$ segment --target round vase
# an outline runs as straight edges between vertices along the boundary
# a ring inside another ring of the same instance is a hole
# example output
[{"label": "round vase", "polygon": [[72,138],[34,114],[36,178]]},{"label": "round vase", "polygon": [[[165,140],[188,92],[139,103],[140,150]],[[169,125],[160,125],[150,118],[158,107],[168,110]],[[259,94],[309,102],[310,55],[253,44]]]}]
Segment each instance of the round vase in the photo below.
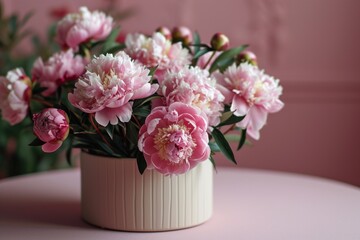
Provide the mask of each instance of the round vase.
[{"label": "round vase", "polygon": [[83,219],[89,223],[103,228],[127,231],[165,231],[186,228],[202,224],[211,217],[213,206],[213,168],[210,161],[204,161],[188,172],[182,175],[166,176],[154,170],[147,170],[141,175],[138,170],[136,158],[115,158],[92,155],[82,151],[81,156],[81,206]]}]

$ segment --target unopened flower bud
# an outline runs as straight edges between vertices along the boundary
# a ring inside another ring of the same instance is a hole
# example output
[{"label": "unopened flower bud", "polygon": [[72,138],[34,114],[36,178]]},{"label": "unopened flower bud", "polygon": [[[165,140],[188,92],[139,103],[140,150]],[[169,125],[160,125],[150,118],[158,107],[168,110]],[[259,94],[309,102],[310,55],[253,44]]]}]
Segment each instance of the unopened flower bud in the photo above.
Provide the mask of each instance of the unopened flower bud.
[{"label": "unopened flower bud", "polygon": [[57,150],[61,146],[63,142],[67,137],[69,133],[69,119],[67,115],[63,110],[54,108],[47,108],[41,112],[33,115],[34,126],[33,129],[34,134],[42,141],[45,142],[42,146],[42,150],[45,152],[53,152]]},{"label": "unopened flower bud", "polygon": [[189,28],[182,26],[178,27],[175,27],[172,32],[172,34],[173,42],[177,42],[181,41],[185,46],[189,46],[192,43],[193,39],[192,34]]},{"label": "unopened flower bud", "polygon": [[171,40],[172,38],[172,34],[170,30],[171,29],[166,28],[168,27],[163,27],[163,26],[158,28],[157,27],[156,32],[162,33],[160,34],[164,35],[167,40]]},{"label": "unopened flower bud", "polygon": [[214,34],[211,40],[211,47],[217,51],[223,51],[228,49],[229,48],[230,42],[227,36],[221,33],[217,33],[215,34]]},{"label": "unopened flower bud", "polygon": [[246,51],[241,52],[238,56],[238,63],[248,62],[249,63],[255,66],[257,66],[257,58],[255,54],[253,52],[245,50]]}]

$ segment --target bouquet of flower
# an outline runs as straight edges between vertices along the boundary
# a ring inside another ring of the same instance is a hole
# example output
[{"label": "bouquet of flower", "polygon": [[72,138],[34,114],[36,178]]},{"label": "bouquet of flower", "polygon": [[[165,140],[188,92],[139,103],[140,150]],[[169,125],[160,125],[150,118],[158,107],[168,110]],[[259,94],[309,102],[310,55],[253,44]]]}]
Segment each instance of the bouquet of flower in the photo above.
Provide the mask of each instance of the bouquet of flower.
[{"label": "bouquet of flower", "polygon": [[138,33],[127,35],[124,42],[119,41],[119,28],[110,16],[98,11],[89,11],[85,6],[76,13],[68,14],[58,22],[56,30],[56,39],[62,50],[53,54],[49,59],[38,58],[34,63],[31,72],[27,74],[20,68],[9,71],[6,76],[0,78],[0,106],[2,118],[14,125],[20,123],[27,117],[32,118],[34,132],[36,139],[29,145],[36,146],[41,145],[44,152],[55,152],[65,141],[69,141],[68,158],[70,159],[71,148],[79,148],[92,154],[122,158],[127,157],[136,158],[140,174],[147,168],[154,169],[166,175],[185,173],[201,162],[207,160],[214,162],[213,155],[220,150],[229,160],[236,163],[234,155],[225,135],[230,131],[239,131],[239,149],[243,146],[247,135],[256,140],[260,137],[259,132],[266,122],[268,113],[278,112],[285,105],[279,98],[282,93],[282,88],[277,80],[258,68],[256,56],[251,52],[246,50],[246,45],[229,49],[229,40],[224,34],[216,33],[208,44],[201,43],[199,34],[193,33],[187,27],[176,27],[172,31],[162,26],[150,36]]}]

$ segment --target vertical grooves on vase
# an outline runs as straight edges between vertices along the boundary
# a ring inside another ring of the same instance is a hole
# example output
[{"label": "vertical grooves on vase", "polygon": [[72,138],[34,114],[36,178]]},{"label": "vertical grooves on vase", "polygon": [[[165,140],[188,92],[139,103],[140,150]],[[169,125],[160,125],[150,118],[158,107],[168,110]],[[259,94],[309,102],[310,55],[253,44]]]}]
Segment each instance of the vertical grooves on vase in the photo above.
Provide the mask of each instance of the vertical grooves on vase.
[{"label": "vertical grooves on vase", "polygon": [[103,197],[98,199],[98,204],[102,207],[98,208],[101,209],[102,212],[100,220],[100,224],[101,222],[103,225],[104,220],[105,222],[106,216],[104,216],[104,213],[106,213],[106,204],[104,204],[104,192],[105,188],[101,188],[101,186],[104,186],[104,173],[102,165],[101,167],[101,162],[93,160],[94,164],[93,166],[95,165],[98,170],[99,168],[98,175],[98,179],[99,179],[98,183],[97,188],[100,192],[99,194]]},{"label": "vertical grooves on vase", "polygon": [[[134,218],[134,229],[137,229],[137,221],[138,217],[137,215],[139,212],[137,208],[138,203],[137,202],[138,197],[137,190],[139,187],[139,183],[137,179],[137,176],[135,172],[133,172],[133,176],[134,178],[133,180],[134,184],[134,188],[133,193],[134,193],[133,197],[134,207],[133,220]],[[141,209],[140,210],[141,212]]]},{"label": "vertical grooves on vase", "polygon": [[85,154],[85,159],[81,159],[82,201],[82,212],[84,220],[101,227],[119,230],[134,231],[160,231],[184,228],[200,224],[210,218],[213,204],[212,199],[212,167],[211,163],[200,164],[189,172],[185,174],[176,176],[165,176],[153,170],[146,170],[142,176],[138,173],[136,160],[132,159],[115,159],[107,158]]},{"label": "vertical grooves on vase", "polygon": [[106,222],[106,224],[109,224],[110,220],[110,207],[109,196],[111,192],[109,187],[108,180],[108,170],[109,166],[111,163],[111,161],[108,162],[110,163],[103,166],[101,166],[105,172],[105,176],[104,180],[106,185],[105,186],[106,192],[104,196],[105,196],[105,201],[103,203],[106,210],[105,213],[105,218],[104,222]]},{"label": "vertical grooves on vase", "polygon": [[156,229],[157,227],[157,217],[155,213],[156,213],[157,209],[156,205],[158,200],[156,196],[157,186],[157,176],[155,172],[153,171],[151,171],[151,182],[153,183],[152,192],[151,212],[151,220],[152,224],[151,229]]},{"label": "vertical grooves on vase", "polygon": [[133,229],[136,229],[136,204],[134,200],[136,199],[136,183],[137,169],[135,165],[133,164],[131,164],[133,170],[132,173],[132,181],[133,185],[132,189],[133,193],[133,201],[131,201],[132,203],[132,219],[133,225],[132,223]]},{"label": "vertical grooves on vase", "polygon": [[126,206],[125,190],[126,192],[125,187],[125,165],[124,167],[125,161],[122,161],[121,167],[122,173],[122,198],[123,196],[122,203],[123,203],[122,205],[123,213],[122,211],[123,215],[122,214],[123,218],[123,222],[122,225],[125,229],[126,227],[126,211],[125,204]]},{"label": "vertical grooves on vase", "polygon": [[[183,218],[183,224],[179,224],[179,228],[181,226],[185,226],[187,223],[187,199],[186,201],[187,197],[187,190],[186,186],[187,188],[186,180],[187,178],[180,176],[178,177],[181,178],[182,190],[179,194],[184,193],[182,194],[183,196],[182,200],[183,202],[184,207]],[[187,172],[186,174],[188,174]]]},{"label": "vertical grooves on vase", "polygon": [[179,202],[178,207],[178,215],[177,213],[178,217],[177,216],[178,220],[177,218],[178,223],[178,227],[181,226],[180,215],[180,210],[181,206],[180,208],[181,203],[180,198],[181,194],[180,185],[180,179],[178,179],[177,184],[177,188],[179,192],[178,193],[178,200],[179,198],[178,204]]},{"label": "vertical grooves on vase", "polygon": [[170,220],[171,220],[170,228],[175,228],[176,224],[176,217],[174,216],[178,216],[177,209],[176,200],[177,200],[175,196],[176,187],[174,179],[175,178],[174,176],[170,176],[170,181],[171,201],[171,207],[170,212],[171,216]]},{"label": "vertical grooves on vase", "polygon": [[154,204],[156,201],[156,195],[154,193],[156,185],[156,182],[154,180],[154,171],[150,171],[150,182],[153,184],[150,184],[151,188],[150,190],[151,194],[151,201],[150,206],[151,210],[150,219],[151,219],[150,223],[150,229],[154,229],[155,218],[154,213],[154,208],[155,208]]},{"label": "vertical grooves on vase", "polygon": [[117,165],[118,161],[115,161],[114,168],[114,198],[115,200],[114,204],[114,208],[115,212],[114,210],[115,227],[119,226],[118,225],[117,216],[117,189],[116,185],[117,181],[117,173],[116,175]]},{"label": "vertical grooves on vase", "polygon": [[194,185],[193,180],[193,172],[191,172],[189,173],[190,184],[189,189],[191,202],[189,210],[190,215],[189,218],[190,219],[188,224],[191,225],[193,224],[194,217],[193,215],[194,209],[193,207],[194,203],[194,199],[196,202],[196,198],[194,197],[193,186]]},{"label": "vertical grooves on vase", "polygon": [[[141,207],[142,217],[142,225],[141,229],[143,230],[145,227],[145,212],[144,214],[145,208],[145,201],[142,201],[142,203],[140,207]],[[142,193],[143,199],[145,196],[145,184],[144,180],[145,178],[143,174],[142,177],[141,177],[143,184]],[[144,174],[146,173],[142,173]]]},{"label": "vertical grooves on vase", "polygon": [[160,181],[161,185],[160,183],[159,189],[161,193],[160,196],[160,210],[161,212],[159,214],[161,218],[159,225],[159,229],[162,228],[164,219],[163,220],[164,207],[164,203],[163,194],[164,196],[163,190],[164,180],[164,176],[162,173],[160,176],[161,181],[160,179]]},{"label": "vertical grooves on vase", "polygon": [[[205,197],[205,193],[202,193],[199,197],[199,218],[202,219],[204,214],[204,206],[205,208],[203,200]],[[203,183],[204,179],[201,180],[203,181],[199,183],[202,185],[204,184],[204,181]],[[206,182],[206,179],[205,180]]]}]

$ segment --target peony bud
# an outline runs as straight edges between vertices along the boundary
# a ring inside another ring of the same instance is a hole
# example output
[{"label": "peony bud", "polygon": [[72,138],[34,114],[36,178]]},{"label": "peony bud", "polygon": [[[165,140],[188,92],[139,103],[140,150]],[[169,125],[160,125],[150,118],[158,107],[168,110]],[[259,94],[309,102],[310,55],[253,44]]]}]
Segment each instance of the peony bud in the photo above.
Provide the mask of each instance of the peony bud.
[{"label": "peony bud", "polygon": [[33,119],[34,123],[33,130],[34,134],[42,141],[46,143],[42,145],[42,150],[45,152],[53,152],[57,150],[61,146],[63,142],[67,137],[69,133],[69,120],[67,114],[63,110],[54,108],[47,108],[41,112],[33,115]]},{"label": "peony bud", "polygon": [[241,52],[238,56],[238,63],[248,62],[249,63],[252,65],[257,66],[257,58],[255,54],[253,52],[249,51],[246,50],[246,51]]},{"label": "peony bud", "polygon": [[167,40],[171,40],[172,38],[172,34],[170,30],[171,29],[169,29],[166,27],[160,27],[156,29],[156,32],[158,32],[165,36],[165,37]]},{"label": "peony bud", "polygon": [[192,43],[193,39],[192,34],[189,28],[182,26],[178,27],[176,27],[172,30],[172,34],[173,42],[177,42],[181,41],[185,46],[189,46]]},{"label": "peony bud", "polygon": [[223,51],[228,49],[230,44],[229,40],[227,36],[221,33],[217,33],[215,34],[214,34],[211,40],[211,47],[217,51]]}]

